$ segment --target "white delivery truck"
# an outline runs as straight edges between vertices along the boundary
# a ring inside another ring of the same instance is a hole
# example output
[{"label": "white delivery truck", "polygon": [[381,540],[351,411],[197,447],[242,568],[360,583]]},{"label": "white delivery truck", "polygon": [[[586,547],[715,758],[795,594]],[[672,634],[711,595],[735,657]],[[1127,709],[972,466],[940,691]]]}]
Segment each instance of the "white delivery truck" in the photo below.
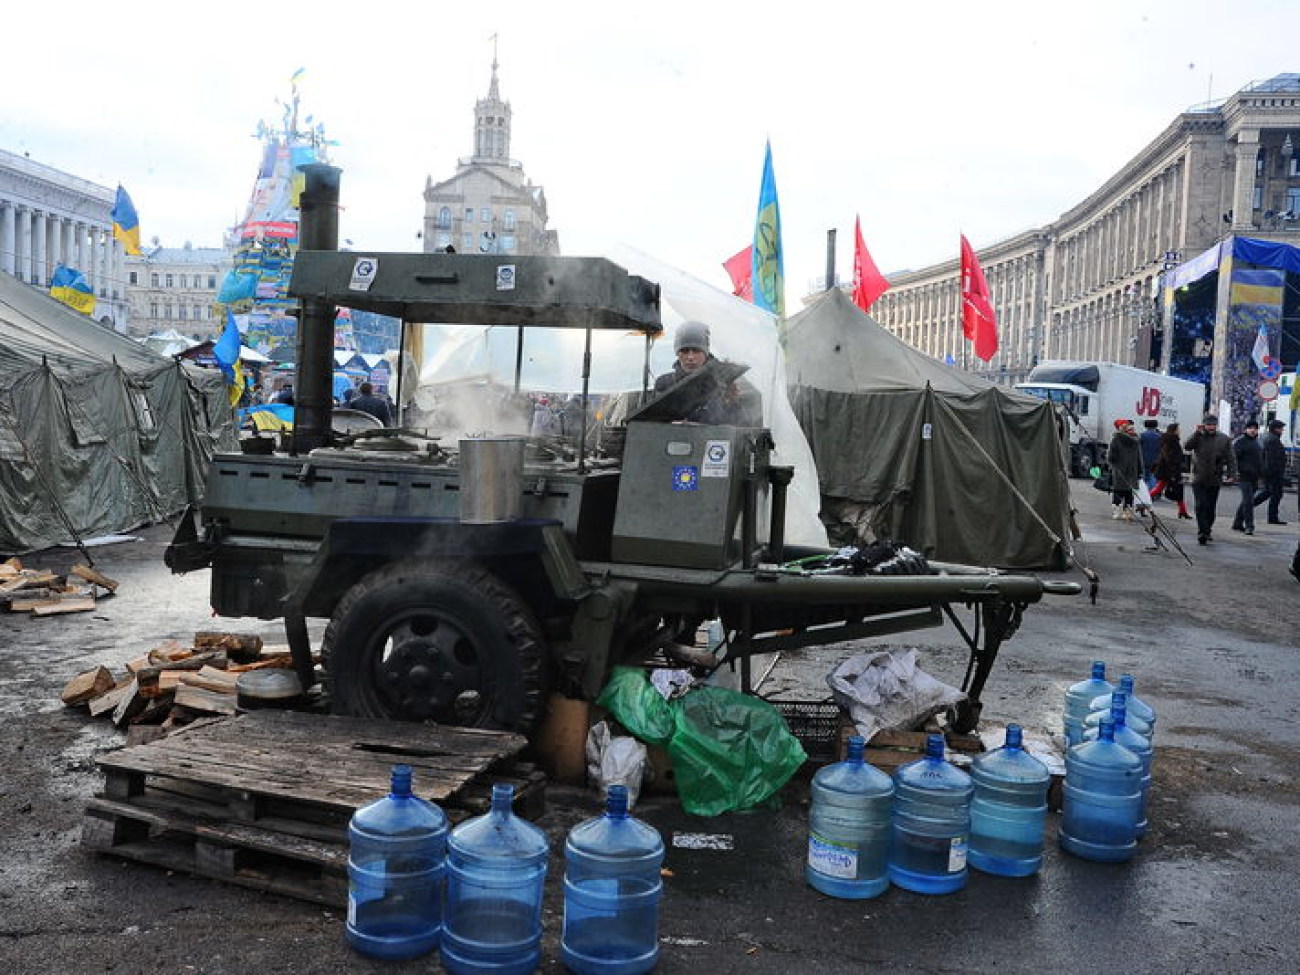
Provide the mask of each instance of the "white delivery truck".
[{"label": "white delivery truck", "polygon": [[1205,386],[1201,384],[1114,363],[1078,361],[1045,360],[1033,368],[1025,382],[1016,385],[1016,390],[1056,403],[1068,426],[1072,476],[1086,476],[1091,467],[1104,461],[1106,449],[1114,432],[1114,421],[1121,418],[1132,419],[1140,433],[1145,419],[1157,418],[1161,431],[1170,423],[1179,423],[1183,437],[1190,436],[1201,419],[1205,405]]}]

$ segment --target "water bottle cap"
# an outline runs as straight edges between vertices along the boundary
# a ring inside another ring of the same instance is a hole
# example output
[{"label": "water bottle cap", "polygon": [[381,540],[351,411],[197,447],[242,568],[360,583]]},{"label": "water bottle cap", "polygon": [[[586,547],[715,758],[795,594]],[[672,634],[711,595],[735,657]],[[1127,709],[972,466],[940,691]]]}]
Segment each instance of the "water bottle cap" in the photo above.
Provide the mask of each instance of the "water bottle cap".
[{"label": "water bottle cap", "polygon": [[1115,724],[1112,717],[1107,716],[1102,718],[1098,726],[1098,739],[1102,741],[1114,741],[1114,734]]},{"label": "water bottle cap", "polygon": [[606,813],[608,817],[619,818],[626,817],[628,806],[628,790],[625,784],[612,784],[607,788],[606,803]]},{"label": "water bottle cap", "polygon": [[1106,666],[1104,661],[1098,660],[1092,662],[1092,679],[1105,680],[1105,670]]},{"label": "water bottle cap", "polygon": [[497,783],[492,786],[491,811],[497,813],[508,813],[512,810],[514,787],[509,784]]},{"label": "water bottle cap", "polygon": [[391,780],[390,791],[395,796],[408,796],[412,794],[412,766],[404,764],[393,765],[391,772]]},{"label": "water bottle cap", "polygon": [[849,737],[847,741],[847,761],[858,762],[863,761],[865,746],[865,739],[860,735],[855,734]]},{"label": "water bottle cap", "polygon": [[943,735],[938,733],[932,733],[927,736],[926,751],[926,757],[941,759],[944,757],[945,739]]},{"label": "water bottle cap", "polygon": [[1022,729],[1018,724],[1012,723],[1007,725],[1005,739],[1005,747],[1010,748],[1021,748],[1023,740]]},{"label": "water bottle cap", "polygon": [[1132,694],[1134,687],[1134,676],[1131,674],[1122,674],[1120,680],[1120,687],[1123,692],[1127,694]]}]

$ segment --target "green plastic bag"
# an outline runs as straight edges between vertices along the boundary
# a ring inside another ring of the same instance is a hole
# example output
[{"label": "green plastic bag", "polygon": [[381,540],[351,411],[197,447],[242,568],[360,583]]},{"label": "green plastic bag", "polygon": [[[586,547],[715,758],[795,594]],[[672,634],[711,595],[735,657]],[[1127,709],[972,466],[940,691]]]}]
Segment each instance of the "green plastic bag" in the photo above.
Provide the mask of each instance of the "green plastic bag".
[{"label": "green plastic bag", "polygon": [[775,707],[761,699],[719,687],[701,686],[670,702],[664,700],[641,669],[617,668],[597,703],[609,710],[630,733],[649,744],[664,745],[673,763],[678,794],[684,809],[693,815],[712,816],[729,811],[753,808],[771,799],[806,761],[806,753]]},{"label": "green plastic bag", "polygon": [[651,683],[643,670],[630,667],[616,667],[596,703],[613,714],[622,726],[636,738],[648,744],[666,746],[674,733],[675,727],[673,713],[669,704]]}]

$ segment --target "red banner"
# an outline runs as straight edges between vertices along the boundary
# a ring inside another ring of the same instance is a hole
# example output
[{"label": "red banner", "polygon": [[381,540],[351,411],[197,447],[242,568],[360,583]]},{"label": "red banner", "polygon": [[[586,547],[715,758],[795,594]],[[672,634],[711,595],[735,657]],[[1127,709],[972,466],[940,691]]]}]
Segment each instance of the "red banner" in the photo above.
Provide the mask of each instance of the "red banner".
[{"label": "red banner", "polygon": [[860,228],[860,216],[855,221],[855,242],[853,291],[852,298],[855,304],[865,312],[869,310],[871,306],[890,286],[887,280],[879,271],[868,251]]},{"label": "red banner", "polygon": [[733,294],[747,301],[753,302],[752,260],[753,249],[752,244],[722,263],[733,283]]},{"label": "red banner", "polygon": [[976,256],[964,235],[961,235],[961,273],[962,323],[964,336],[974,343],[975,355],[986,362],[998,351],[996,319],[987,282]]}]

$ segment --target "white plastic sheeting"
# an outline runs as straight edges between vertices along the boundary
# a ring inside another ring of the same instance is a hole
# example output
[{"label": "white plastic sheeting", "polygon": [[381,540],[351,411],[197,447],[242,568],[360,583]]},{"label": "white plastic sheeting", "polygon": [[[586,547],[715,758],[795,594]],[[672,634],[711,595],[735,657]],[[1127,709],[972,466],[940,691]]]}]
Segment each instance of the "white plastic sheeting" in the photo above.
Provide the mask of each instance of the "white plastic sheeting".
[{"label": "white plastic sheeting", "polygon": [[[788,494],[786,541],[796,545],[827,545],[826,532],[818,517],[820,498],[817,473],[811,450],[788,401],[785,362],[774,315],[627,245],[617,245],[606,257],[630,272],[660,284],[664,333],[651,349],[649,386],[654,376],[670,370],[674,359],[671,337],[677,324],[694,319],[710,325],[712,354],[751,367],[745,378],[762,394],[764,419],[776,444],[771,463],[793,467],[796,473]],[[425,328],[425,363],[416,402],[432,405],[440,388],[478,384],[514,388],[517,328],[431,325]],[[580,392],[585,332],[577,329],[529,328],[525,330],[521,390],[567,394]],[[642,388],[645,340],[637,333],[593,331],[590,391],[594,396]]]}]

